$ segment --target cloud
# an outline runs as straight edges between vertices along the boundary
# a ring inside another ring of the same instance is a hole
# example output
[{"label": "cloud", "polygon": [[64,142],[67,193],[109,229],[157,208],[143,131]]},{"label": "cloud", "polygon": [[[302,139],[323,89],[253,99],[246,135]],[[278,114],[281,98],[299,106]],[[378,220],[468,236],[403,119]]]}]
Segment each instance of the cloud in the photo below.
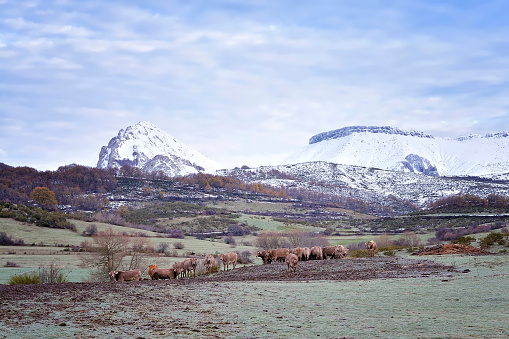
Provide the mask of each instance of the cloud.
[{"label": "cloud", "polygon": [[[496,19],[505,7],[490,1],[477,5],[430,4],[426,1],[357,4],[331,1],[297,5],[293,2],[207,2],[199,6],[189,3],[67,1],[54,3],[4,4],[0,19],[0,75],[0,118],[9,120],[14,129],[0,127],[2,147],[17,164],[76,162],[94,166],[100,150],[119,130],[142,120],[150,121],[177,138],[226,166],[269,164],[304,146],[312,135],[350,125],[387,125],[447,136],[493,132],[507,125],[509,71],[507,23]],[[486,13],[492,14],[493,22],[482,19]]]}]

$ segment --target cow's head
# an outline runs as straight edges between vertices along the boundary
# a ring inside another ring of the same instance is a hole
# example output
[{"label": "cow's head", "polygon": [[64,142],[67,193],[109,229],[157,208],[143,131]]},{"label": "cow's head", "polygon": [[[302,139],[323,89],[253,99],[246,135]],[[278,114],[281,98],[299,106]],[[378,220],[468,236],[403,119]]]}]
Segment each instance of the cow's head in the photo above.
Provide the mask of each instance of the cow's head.
[{"label": "cow's head", "polygon": [[117,280],[118,275],[118,271],[112,270],[114,271],[109,272],[110,280],[111,281]]}]

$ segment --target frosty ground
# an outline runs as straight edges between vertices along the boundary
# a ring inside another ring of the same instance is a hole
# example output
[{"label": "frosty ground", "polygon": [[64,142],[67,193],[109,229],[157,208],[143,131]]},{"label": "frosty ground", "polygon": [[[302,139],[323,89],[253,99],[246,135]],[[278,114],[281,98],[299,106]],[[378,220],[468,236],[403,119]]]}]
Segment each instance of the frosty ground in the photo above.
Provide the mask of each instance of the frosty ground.
[{"label": "frosty ground", "polygon": [[148,281],[117,283],[74,283],[22,286],[0,286],[0,336],[22,338],[43,337],[110,338],[123,337],[142,338],[165,337],[240,338],[339,338],[343,337],[416,338],[507,338],[509,334],[509,268],[508,256],[461,256],[455,255],[413,259],[400,257],[381,257],[358,259],[348,259],[308,262],[300,262],[296,274],[288,273],[284,264],[256,265],[180,281]]}]

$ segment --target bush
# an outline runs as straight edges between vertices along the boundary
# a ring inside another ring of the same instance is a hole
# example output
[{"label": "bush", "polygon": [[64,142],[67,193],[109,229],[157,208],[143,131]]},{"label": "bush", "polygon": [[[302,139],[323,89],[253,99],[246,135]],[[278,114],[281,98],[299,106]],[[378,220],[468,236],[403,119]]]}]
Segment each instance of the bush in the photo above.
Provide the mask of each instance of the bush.
[{"label": "bush", "polygon": [[236,245],[236,243],[235,239],[231,236],[227,236],[226,238],[225,236],[224,242],[227,244],[232,245]]},{"label": "bush", "polygon": [[8,261],[7,261],[4,267],[19,267],[19,265],[14,262]]},{"label": "bush", "polygon": [[37,284],[41,282],[39,275],[34,271],[30,272],[26,272],[22,274],[11,276],[8,283],[9,285],[28,284]]},{"label": "bush", "polygon": [[173,247],[176,249],[184,249],[185,247],[185,245],[181,242],[175,242],[174,244],[173,242]]},{"label": "bush", "polygon": [[464,245],[468,246],[471,245],[472,241],[473,242],[477,240],[473,237],[469,236],[461,236],[456,239],[457,240],[452,240],[451,243]]},{"label": "bush", "polygon": [[82,235],[85,236],[93,236],[97,234],[98,232],[97,226],[94,224],[92,224],[88,226],[87,227],[83,232]]},{"label": "bush", "polygon": [[353,249],[355,250],[350,250],[348,254],[349,254],[350,257],[356,258],[369,257],[369,253],[367,249]]},{"label": "bush", "polygon": [[483,249],[487,248],[494,245],[496,242],[500,245],[504,245],[506,244],[506,240],[503,234],[498,232],[491,232],[485,237],[480,240],[481,246],[479,246]]},{"label": "bush", "polygon": [[169,244],[167,243],[159,243],[158,247],[157,248],[157,252],[160,253],[165,253],[169,246]]},{"label": "bush", "polygon": [[0,232],[0,246],[22,246],[24,245],[24,241],[22,239],[14,240],[4,232]]},{"label": "bush", "polygon": [[56,266],[52,264],[50,267],[39,267],[38,271],[26,272],[22,274],[11,276],[9,280],[9,285],[26,284],[51,283],[60,283],[67,282],[67,280],[61,269]]},{"label": "bush", "polygon": [[184,236],[184,232],[180,229],[166,229],[165,232],[169,238],[178,238],[183,239],[185,235]]}]

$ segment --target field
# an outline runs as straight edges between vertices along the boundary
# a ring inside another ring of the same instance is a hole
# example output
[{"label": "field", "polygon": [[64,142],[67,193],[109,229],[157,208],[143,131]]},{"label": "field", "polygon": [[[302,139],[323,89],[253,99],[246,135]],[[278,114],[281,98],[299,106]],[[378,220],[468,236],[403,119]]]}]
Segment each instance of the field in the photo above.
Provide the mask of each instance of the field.
[{"label": "field", "polygon": [[[311,262],[310,276],[323,275],[321,280],[307,279],[307,266],[300,262],[296,276],[287,272],[283,264],[247,267],[186,280],[128,282],[124,283],[69,283],[40,286],[0,286],[1,313],[0,330],[5,337],[30,338],[35,336],[44,337],[114,338],[119,337],[145,338],[164,337],[243,338],[308,338],[313,337],[336,338],[340,337],[357,338],[507,338],[509,334],[509,267],[507,256],[452,256],[411,259],[407,257],[376,257],[372,259],[347,259]],[[365,272],[378,272],[384,276],[369,275]],[[441,261],[444,265],[422,259]]]}]

